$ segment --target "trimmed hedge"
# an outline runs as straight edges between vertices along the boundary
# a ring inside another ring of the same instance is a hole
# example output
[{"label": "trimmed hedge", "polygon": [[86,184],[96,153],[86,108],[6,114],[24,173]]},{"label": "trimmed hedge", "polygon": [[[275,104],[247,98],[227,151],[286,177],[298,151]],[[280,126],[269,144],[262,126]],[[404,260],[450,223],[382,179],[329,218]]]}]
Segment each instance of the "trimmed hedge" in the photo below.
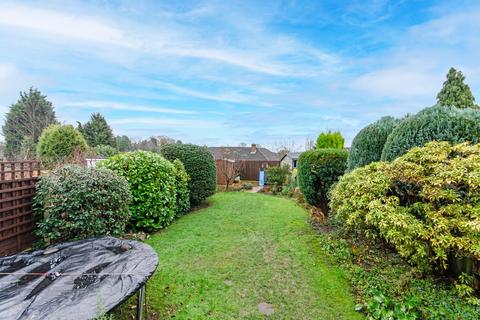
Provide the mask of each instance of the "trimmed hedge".
[{"label": "trimmed hedge", "polygon": [[362,129],[355,137],[352,142],[347,164],[347,171],[350,171],[358,167],[361,167],[373,162],[380,160],[385,143],[389,135],[400,121],[392,117],[388,116],[380,119]]},{"label": "trimmed hedge", "polygon": [[469,108],[461,109],[453,107],[441,106],[437,105],[423,110],[414,116],[406,118],[405,120],[401,121],[388,137],[383,150],[381,159],[385,161],[390,161],[404,154],[410,149],[417,146],[422,146],[431,141],[447,141],[454,144],[468,141],[474,143],[478,143],[480,136],[480,110]]},{"label": "trimmed hedge", "polygon": [[469,258],[480,259],[479,243],[480,209],[480,145],[469,145],[465,143],[453,146],[448,142],[430,142],[424,147],[416,147],[391,163],[383,162],[373,163],[365,167],[359,168],[343,176],[332,191],[331,202],[331,209],[334,219],[339,221],[342,227],[353,234],[362,234],[370,238],[382,238],[396,249],[400,255],[427,271],[433,269],[441,271],[447,269],[450,258]]},{"label": "trimmed hedge", "polygon": [[330,148],[337,149],[343,149],[345,140],[339,131],[333,132],[329,131],[326,133],[322,132],[317,138],[316,143],[316,148],[319,149],[326,149]]},{"label": "trimmed hedge", "polygon": [[299,183],[300,189],[308,203],[322,209],[325,214],[328,212],[328,192],[332,186],[345,171],[346,167],[346,163],[348,156],[348,151],[341,149],[316,149],[304,152],[299,157],[297,166]]},{"label": "trimmed hedge", "polygon": [[42,176],[36,186],[36,194],[34,200],[35,214],[40,217],[35,233],[42,239],[45,244],[109,235],[114,236],[119,236],[123,234],[130,217],[129,204],[131,196],[127,181],[110,170],[103,168],[88,168],[77,166],[68,166],[55,170],[49,175]]},{"label": "trimmed hedge", "polygon": [[88,148],[86,141],[80,132],[70,125],[58,125],[54,124],[44,129],[39,139],[37,146],[37,156],[38,158],[46,168],[50,168],[60,164],[62,164],[72,160],[76,153],[82,154],[86,152]]},{"label": "trimmed hedge", "polygon": [[179,211],[177,200],[177,170],[174,165],[164,158],[156,153],[144,151],[136,151],[115,155],[99,163],[99,166],[107,168],[126,178],[129,184],[133,199],[130,205],[130,209],[132,213],[130,224],[133,230],[140,230],[149,231],[162,228],[168,225],[172,221]]},{"label": "trimmed hedge", "polygon": [[190,210],[189,191],[189,186],[190,178],[185,169],[183,163],[177,159],[172,162],[175,167],[176,171],[175,179],[176,177],[176,188],[177,210],[177,215],[185,214]]},{"label": "trimmed hedge", "polygon": [[183,164],[190,178],[189,188],[190,192],[190,203],[193,206],[198,204],[208,197],[214,194],[216,190],[216,165],[213,157],[206,147],[203,147],[191,144],[168,144],[161,147],[160,152],[166,159],[173,161],[176,159],[180,160]]}]

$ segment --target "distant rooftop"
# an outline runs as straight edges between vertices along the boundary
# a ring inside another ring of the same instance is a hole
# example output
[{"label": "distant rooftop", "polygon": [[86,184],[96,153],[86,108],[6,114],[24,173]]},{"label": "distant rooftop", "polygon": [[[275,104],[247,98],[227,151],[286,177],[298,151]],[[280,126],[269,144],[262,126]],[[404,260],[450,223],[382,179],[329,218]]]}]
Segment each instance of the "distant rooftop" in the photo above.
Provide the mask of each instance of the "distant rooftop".
[{"label": "distant rooftop", "polygon": [[221,160],[226,158],[231,159],[235,159],[249,161],[280,161],[279,156],[275,153],[267,149],[268,148],[258,147],[253,143],[251,147],[209,147],[208,149],[216,160]]}]

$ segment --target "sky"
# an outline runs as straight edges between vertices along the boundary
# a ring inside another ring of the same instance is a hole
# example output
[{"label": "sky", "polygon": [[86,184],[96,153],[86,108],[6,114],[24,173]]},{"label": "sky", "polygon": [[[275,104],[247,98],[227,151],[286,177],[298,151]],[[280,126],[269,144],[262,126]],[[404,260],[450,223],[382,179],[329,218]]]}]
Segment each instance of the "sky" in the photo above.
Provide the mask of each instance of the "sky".
[{"label": "sky", "polygon": [[474,95],[480,98],[480,1],[381,0],[269,1],[68,1],[15,1],[1,0],[0,5],[0,116],[2,120],[10,105],[17,101],[20,92],[32,87],[38,88],[53,104],[59,121],[66,124],[87,121],[93,112],[103,113],[116,135],[127,135],[136,140],[153,136],[168,136],[185,142],[213,146],[257,143],[274,149],[285,145],[301,151],[307,138],[314,138],[324,130],[340,130],[348,146],[359,129],[383,116],[403,116],[434,104],[448,69],[453,66],[463,71]]}]

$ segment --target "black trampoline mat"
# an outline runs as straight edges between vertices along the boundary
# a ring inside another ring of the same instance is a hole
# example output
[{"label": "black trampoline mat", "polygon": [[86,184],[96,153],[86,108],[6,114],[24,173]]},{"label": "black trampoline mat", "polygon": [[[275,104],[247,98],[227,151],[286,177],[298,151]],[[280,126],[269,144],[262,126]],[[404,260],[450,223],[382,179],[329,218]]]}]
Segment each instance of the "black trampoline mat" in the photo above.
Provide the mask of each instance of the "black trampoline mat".
[{"label": "black trampoline mat", "polygon": [[146,244],[136,241],[118,239],[110,237],[104,237],[60,244],[52,246],[46,249],[0,258],[0,319],[91,319],[111,310],[125,300],[143,286],[156,269],[158,262],[158,257],[154,250]]}]

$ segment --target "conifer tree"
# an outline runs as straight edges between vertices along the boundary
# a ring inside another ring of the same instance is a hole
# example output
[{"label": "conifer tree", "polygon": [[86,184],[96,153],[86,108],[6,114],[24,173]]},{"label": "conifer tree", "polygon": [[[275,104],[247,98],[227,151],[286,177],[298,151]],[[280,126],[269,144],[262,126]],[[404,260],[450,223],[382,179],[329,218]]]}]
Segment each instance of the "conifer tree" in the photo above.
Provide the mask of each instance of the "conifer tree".
[{"label": "conifer tree", "polygon": [[475,99],[468,85],[464,81],[465,77],[461,71],[457,71],[453,66],[449,71],[447,75],[447,80],[443,83],[443,87],[437,96],[437,104],[445,106],[451,106],[459,108],[473,108],[477,107],[475,103]]},{"label": "conifer tree", "polygon": [[78,129],[83,135],[87,142],[90,147],[95,147],[99,145],[108,145],[116,148],[116,140],[114,136],[111,128],[108,124],[104,117],[99,113],[92,113],[90,120],[83,125],[80,123],[78,123]]}]

